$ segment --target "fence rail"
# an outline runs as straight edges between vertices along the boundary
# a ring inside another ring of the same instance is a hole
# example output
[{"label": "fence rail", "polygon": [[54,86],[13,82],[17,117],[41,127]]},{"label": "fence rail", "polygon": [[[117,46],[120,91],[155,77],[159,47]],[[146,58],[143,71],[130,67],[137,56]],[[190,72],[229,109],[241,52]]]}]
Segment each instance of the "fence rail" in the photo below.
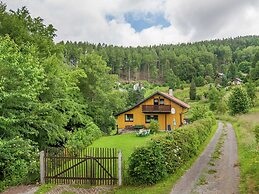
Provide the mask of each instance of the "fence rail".
[{"label": "fence rail", "polygon": [[102,185],[113,185],[117,184],[121,185],[121,152],[114,148],[86,148],[88,149],[74,151],[72,152],[65,149],[47,149],[41,152],[40,160],[41,166],[40,173],[41,171],[41,182],[44,183],[69,184],[79,184]]}]

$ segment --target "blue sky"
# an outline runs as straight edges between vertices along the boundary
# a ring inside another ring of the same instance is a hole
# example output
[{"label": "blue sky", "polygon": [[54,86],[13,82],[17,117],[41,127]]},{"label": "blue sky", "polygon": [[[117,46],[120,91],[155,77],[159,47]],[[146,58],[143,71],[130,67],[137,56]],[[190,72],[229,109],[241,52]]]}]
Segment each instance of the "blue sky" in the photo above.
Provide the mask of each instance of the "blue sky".
[{"label": "blue sky", "polygon": [[[158,26],[162,28],[171,26],[170,25],[170,22],[165,18],[163,13],[153,13],[149,12],[145,13],[137,12],[128,12],[123,15],[125,21],[130,24],[133,29],[137,32],[141,32],[142,30],[147,29],[154,26]],[[116,20],[116,17],[111,15],[107,15],[106,18],[108,21],[115,20]]]}]

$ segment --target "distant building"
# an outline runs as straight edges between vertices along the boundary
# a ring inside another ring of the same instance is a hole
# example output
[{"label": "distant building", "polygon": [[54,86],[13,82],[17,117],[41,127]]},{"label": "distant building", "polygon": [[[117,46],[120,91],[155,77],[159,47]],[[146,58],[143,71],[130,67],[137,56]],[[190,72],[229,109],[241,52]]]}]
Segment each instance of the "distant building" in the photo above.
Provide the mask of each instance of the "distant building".
[{"label": "distant building", "polygon": [[240,85],[244,82],[239,78],[235,78],[233,82],[231,83],[234,85]]}]

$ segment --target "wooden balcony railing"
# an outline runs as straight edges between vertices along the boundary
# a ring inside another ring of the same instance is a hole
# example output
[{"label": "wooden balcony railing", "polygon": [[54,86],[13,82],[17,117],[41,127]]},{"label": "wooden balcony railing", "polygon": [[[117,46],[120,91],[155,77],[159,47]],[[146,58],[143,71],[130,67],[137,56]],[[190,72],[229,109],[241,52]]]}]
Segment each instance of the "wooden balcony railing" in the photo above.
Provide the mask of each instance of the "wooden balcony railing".
[{"label": "wooden balcony railing", "polygon": [[160,113],[158,112],[165,113],[171,112],[171,105],[142,105],[142,112],[153,112]]}]

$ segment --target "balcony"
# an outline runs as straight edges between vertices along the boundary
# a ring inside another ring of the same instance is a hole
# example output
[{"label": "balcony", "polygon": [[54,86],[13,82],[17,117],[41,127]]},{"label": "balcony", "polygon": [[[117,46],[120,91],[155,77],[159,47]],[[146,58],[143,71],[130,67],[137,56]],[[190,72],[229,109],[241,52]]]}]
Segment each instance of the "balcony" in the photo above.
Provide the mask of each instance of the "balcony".
[{"label": "balcony", "polygon": [[171,105],[142,105],[142,112],[145,113],[170,113],[171,111]]}]

